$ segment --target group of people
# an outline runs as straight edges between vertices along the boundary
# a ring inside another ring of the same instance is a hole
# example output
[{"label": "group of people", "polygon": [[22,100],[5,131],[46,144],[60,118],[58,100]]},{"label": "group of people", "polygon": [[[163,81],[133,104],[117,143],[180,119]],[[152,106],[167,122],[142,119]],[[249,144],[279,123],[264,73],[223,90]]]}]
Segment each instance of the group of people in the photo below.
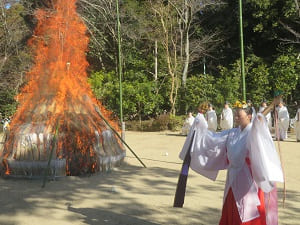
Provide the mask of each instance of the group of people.
[{"label": "group of people", "polygon": [[199,112],[193,122],[179,156],[183,160],[189,153],[191,158],[190,165],[191,169],[211,180],[215,180],[219,170],[228,169],[225,187],[221,217],[219,225],[278,225],[277,198],[276,182],[284,182],[284,178],[280,160],[275,147],[269,128],[270,119],[269,114],[275,105],[278,105],[277,111],[278,121],[288,116],[286,108],[283,108],[281,99],[277,96],[269,106],[262,104],[261,109],[256,113],[250,104],[238,104],[235,108],[235,121],[233,121],[232,111],[227,102],[221,114],[220,126],[224,130],[216,133],[216,115],[213,110],[211,105],[201,104],[199,108]]},{"label": "group of people", "polygon": [[[267,121],[268,128],[272,131],[273,124],[278,123],[278,132],[276,131],[277,136],[276,139],[283,140],[287,139],[287,133],[290,123],[290,117],[287,108],[281,98],[273,112],[273,116],[271,115],[272,111],[268,112],[265,117]],[[221,130],[227,130],[237,126],[234,122],[234,117],[233,112],[228,101],[226,101],[223,108],[221,113],[219,122],[219,126]],[[214,109],[212,104],[208,104],[208,108],[206,112],[205,116],[208,126],[208,130],[216,132],[218,128],[218,120],[217,115]],[[190,112],[187,117],[182,128],[182,134],[187,135],[195,119],[191,112]],[[300,142],[300,104],[294,120],[296,137],[296,141]],[[252,109],[252,120],[254,119],[257,113],[250,100],[248,100],[247,103],[243,103]],[[263,101],[258,109],[258,113],[263,112],[267,107],[267,102]],[[274,121],[271,119],[274,118]]]}]

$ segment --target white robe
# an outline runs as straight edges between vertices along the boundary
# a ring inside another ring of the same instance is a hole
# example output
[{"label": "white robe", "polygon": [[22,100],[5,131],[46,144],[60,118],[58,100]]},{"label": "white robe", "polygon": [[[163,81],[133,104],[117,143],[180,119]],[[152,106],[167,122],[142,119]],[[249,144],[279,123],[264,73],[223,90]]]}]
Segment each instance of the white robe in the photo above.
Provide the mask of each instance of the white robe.
[{"label": "white robe", "polygon": [[182,128],[182,134],[187,135],[190,129],[191,128],[195,118],[192,116],[190,117],[188,117],[185,121]]},{"label": "white robe", "polygon": [[300,107],[297,111],[295,118],[295,126],[296,140],[299,141],[300,141]]},{"label": "white robe", "polygon": [[284,106],[280,107],[277,107],[276,109],[278,117],[278,123],[280,139],[284,140],[285,139],[287,138],[287,132],[289,125],[289,114],[287,108]]},{"label": "white robe", "polygon": [[221,129],[224,130],[231,129],[233,126],[233,116],[232,109],[230,108],[225,109],[225,107],[222,111],[221,117],[220,124]]},{"label": "white robe", "polygon": [[253,121],[256,116],[256,111],[254,107],[250,107],[252,108],[252,117],[251,122],[253,122]]},{"label": "white robe", "polygon": [[210,110],[206,112],[206,118],[208,125],[208,129],[212,131],[216,131],[217,129],[217,116],[215,110]]},{"label": "white robe", "polygon": [[4,133],[8,131],[10,126],[9,123],[9,121],[5,121],[3,127],[3,131]]},{"label": "white robe", "polygon": [[[271,131],[272,125],[272,121],[271,112],[270,112],[264,117],[266,117],[268,126]],[[268,107],[264,107],[260,106],[259,111],[259,113],[262,113],[265,109],[266,108]]]},{"label": "white robe", "polygon": [[[179,157],[183,160],[186,154],[190,142],[192,141],[191,150],[191,162],[190,167],[196,172],[212,180],[216,179],[219,170],[228,169],[225,189],[224,194],[224,202],[230,188],[231,188],[234,196],[239,214],[242,222],[248,221],[258,217],[259,213],[257,207],[260,203],[258,196],[258,186],[266,193],[271,192],[276,182],[283,182],[283,175],[281,165],[270,133],[265,118],[262,114],[257,114],[263,118],[262,122],[255,117],[253,124],[249,124],[243,131],[239,128],[235,128],[218,133],[211,132],[207,128],[207,124],[202,114],[196,117],[188,136],[187,137]],[[251,171],[246,162],[246,158],[249,158],[251,163]],[[195,133],[194,139],[191,140],[194,131]]]}]

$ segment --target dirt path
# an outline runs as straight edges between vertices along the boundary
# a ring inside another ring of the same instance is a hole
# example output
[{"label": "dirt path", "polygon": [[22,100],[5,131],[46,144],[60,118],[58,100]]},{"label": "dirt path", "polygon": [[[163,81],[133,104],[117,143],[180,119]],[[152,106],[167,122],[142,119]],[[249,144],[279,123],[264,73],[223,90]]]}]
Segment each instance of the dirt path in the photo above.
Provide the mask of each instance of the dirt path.
[{"label": "dirt path", "polygon": [[[128,150],[125,164],[119,168],[109,172],[86,177],[68,177],[47,183],[46,187],[42,189],[40,180],[26,180],[0,179],[0,225],[41,225],[55,224],[70,225],[84,224],[99,225],[156,225],[160,224],[173,225],[191,225],[195,224],[212,225],[218,224],[221,211],[225,172],[220,172],[216,182],[210,181],[191,171],[188,181],[184,208],[180,209],[172,207],[174,195],[181,163],[178,158],[178,154],[186,138],[170,132],[156,132],[150,133],[126,132],[126,140],[136,153],[141,157],[148,168],[144,169]],[[287,196],[285,208],[282,207],[282,184],[278,185],[279,193],[279,207],[280,225],[300,225],[300,181],[299,177],[300,165],[300,143],[296,143],[294,138],[281,143],[287,181]]]}]

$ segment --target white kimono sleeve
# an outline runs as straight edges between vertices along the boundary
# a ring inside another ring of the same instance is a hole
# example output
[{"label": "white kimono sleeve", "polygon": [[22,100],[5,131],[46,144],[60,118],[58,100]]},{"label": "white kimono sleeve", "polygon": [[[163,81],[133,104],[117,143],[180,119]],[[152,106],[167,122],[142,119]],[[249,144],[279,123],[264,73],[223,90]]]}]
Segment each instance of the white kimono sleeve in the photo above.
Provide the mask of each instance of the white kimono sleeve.
[{"label": "white kimono sleeve", "polygon": [[[207,123],[203,115],[201,114],[196,117],[196,118],[190,132],[187,137],[179,157],[183,160],[188,150],[189,145],[192,141],[191,148],[191,161],[190,165],[191,169],[200,174],[210,179],[215,180],[217,176],[219,170],[226,169],[228,164],[226,150],[226,142],[229,130],[227,130],[217,134],[212,132],[207,129]],[[194,131],[195,132],[193,140],[192,138]]]},{"label": "white kimono sleeve", "polygon": [[[280,161],[276,150],[270,133],[268,128],[267,121],[263,114],[259,113],[253,122],[253,125],[247,140],[247,146],[249,150],[249,156],[251,163],[251,167],[253,178],[260,188],[265,192],[270,192],[273,188],[275,182],[283,182],[283,174]],[[258,117],[262,117],[262,121],[259,120]]]}]

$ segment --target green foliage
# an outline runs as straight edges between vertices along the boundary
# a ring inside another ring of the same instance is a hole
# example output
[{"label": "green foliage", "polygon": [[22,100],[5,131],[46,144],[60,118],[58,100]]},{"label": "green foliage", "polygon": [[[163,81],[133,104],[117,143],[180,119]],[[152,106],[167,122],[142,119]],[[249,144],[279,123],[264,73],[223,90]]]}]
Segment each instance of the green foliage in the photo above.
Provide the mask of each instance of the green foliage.
[{"label": "green foliage", "polygon": [[296,56],[295,54],[287,54],[285,55],[280,55],[274,62],[270,70],[270,71],[272,78],[272,86],[274,91],[279,90],[283,91],[284,95],[287,96],[291,94],[293,90],[295,90],[297,85],[299,82],[300,67],[299,60]]},{"label": "green foliage", "polygon": [[215,83],[215,79],[212,75],[206,74],[198,74],[200,75],[195,75],[187,78],[186,88],[181,87],[180,94],[180,99],[178,102],[179,111],[181,114],[185,114],[189,111],[195,111],[195,110],[200,103],[204,101],[209,101],[213,102],[216,97],[216,91],[217,93],[214,83]]},{"label": "green foliage", "polygon": [[[172,117],[162,112],[171,112],[170,96],[172,80],[169,74],[167,61],[166,44],[172,50],[172,54],[177,56],[176,79],[180,79],[184,52],[180,48],[181,34],[186,35],[182,30],[176,30],[179,26],[180,21],[176,11],[167,5],[168,1],[161,5],[161,1],[150,1],[124,0],[120,5],[122,46],[123,90],[123,112],[125,120],[140,120],[131,122],[132,126],[138,129],[150,131],[168,129],[174,129],[181,126],[182,118]],[[299,30],[299,17],[294,0],[244,0],[243,9],[245,50],[246,90],[247,99],[251,99],[254,103],[259,104],[263,98],[270,100],[275,90],[282,90],[290,103],[300,98],[299,59],[299,40],[286,26],[295,31]],[[186,87],[180,87],[177,98],[176,109],[177,114],[184,114],[188,111],[195,111],[200,102],[211,101],[219,110],[226,100],[232,102],[242,98],[242,87],[240,71],[240,55],[237,2],[225,0],[226,4],[218,5],[211,4],[196,15],[190,26],[190,50],[191,55]],[[78,1],[78,11],[88,27],[90,42],[87,57],[91,66],[89,82],[96,97],[109,109],[119,115],[119,78],[116,72],[117,64],[116,14],[114,2],[110,5],[103,4],[98,0]],[[31,56],[26,46],[26,41],[32,33],[36,21],[33,16],[33,10],[39,7],[51,8],[51,1],[45,0],[23,0],[15,3],[9,10],[4,11],[0,16],[0,110],[3,114],[11,115],[15,109],[16,103],[13,98],[18,87],[22,85],[24,75],[31,65]],[[151,7],[161,8],[164,15],[168,33],[173,40],[167,43],[161,25],[160,17],[155,13]],[[155,40],[158,45],[158,78],[154,81],[154,52]],[[206,55],[206,67],[209,74],[203,75],[203,64],[201,58]],[[171,2],[178,9],[182,9],[182,0],[175,0]],[[211,46],[216,42],[223,42],[216,48]],[[4,18],[7,22],[7,28],[4,27]],[[175,65],[171,58],[171,67]],[[208,41],[202,44],[203,39]]]},{"label": "green foliage", "polygon": [[[1,9],[0,22],[0,111],[3,116],[10,116],[14,113],[17,104],[13,97],[17,94],[18,89],[22,84],[25,72],[31,64],[31,55],[26,45],[26,42],[31,32],[28,28],[25,21],[23,15],[26,11],[23,5],[18,2],[14,2],[9,9]],[[0,7],[4,5],[0,4]]]},{"label": "green foliage", "polygon": [[14,98],[15,94],[16,94],[14,90],[8,89],[2,89],[0,92],[0,111],[3,117],[5,117],[12,116],[14,113],[16,109],[17,105],[17,103]]},{"label": "green foliage", "polygon": [[160,102],[161,98],[160,96],[155,94],[155,85],[156,85],[154,81],[146,81],[140,82],[136,81],[134,82],[124,82],[123,85],[124,94],[123,95],[124,100],[123,107],[124,111],[131,119],[137,117],[141,119],[143,116],[144,118],[153,114],[156,107],[159,102]]},{"label": "green foliage", "polygon": [[[154,111],[162,99],[160,95],[155,93],[156,82],[147,80],[143,73],[135,72],[131,70],[124,73],[124,77],[128,77],[129,80],[122,81],[123,99],[123,111],[125,119],[144,118],[149,116],[156,112]],[[116,72],[112,72],[106,73],[102,71],[92,73],[89,79],[93,91],[98,99],[111,110],[115,112],[115,113],[119,113],[119,83],[115,73]],[[135,78],[135,80],[131,81],[132,78]]]},{"label": "green foliage", "polygon": [[225,101],[234,102],[238,99],[241,99],[241,79],[240,68],[240,64],[238,61],[232,65],[232,69],[230,69],[223,67],[219,66],[221,76],[216,80],[216,89],[218,90],[216,98],[216,103],[219,107],[223,106]]},{"label": "green foliage", "polygon": [[246,77],[246,86],[247,84],[246,91],[246,95],[247,99],[249,99],[257,106],[261,103],[263,99],[270,99],[270,92],[271,88],[269,84],[269,71],[268,64],[264,63],[262,59],[253,54],[248,57],[247,58],[245,63]]},{"label": "green foliage", "polygon": [[169,123],[168,126],[168,130],[175,131],[177,131],[181,129],[183,124],[184,118],[182,116],[178,116],[170,115]]},{"label": "green foliage", "polygon": [[161,131],[168,130],[177,131],[181,129],[183,124],[184,118],[181,116],[175,116],[168,114],[162,114],[157,117],[158,118],[148,120],[140,121],[127,121],[126,124],[126,128],[127,130],[136,131],[148,131],[152,132],[157,131]]},{"label": "green foliage", "polygon": [[[263,99],[267,99],[271,98],[270,93],[271,88],[269,84],[270,77],[269,76],[269,69],[267,64],[262,59],[252,54],[246,58],[245,63],[245,70],[246,92],[246,98],[251,100],[253,102],[258,106]],[[242,94],[241,87],[242,89],[241,74],[241,64],[239,59],[233,64],[231,65],[230,69],[222,67],[220,69],[221,77],[217,79],[216,86],[217,91],[218,89],[217,98],[217,104],[222,105],[226,100],[230,102],[234,102],[237,100],[242,98]]]},{"label": "green foliage", "polygon": [[26,25],[25,21],[22,15],[25,11],[24,7],[20,4],[15,4],[8,9],[0,15],[0,77],[1,81],[5,83],[5,79],[9,80],[9,85],[15,88],[16,83],[19,77],[20,77],[20,73],[27,69],[31,62],[31,57],[28,50],[26,46],[26,41],[30,35],[30,31]]}]

